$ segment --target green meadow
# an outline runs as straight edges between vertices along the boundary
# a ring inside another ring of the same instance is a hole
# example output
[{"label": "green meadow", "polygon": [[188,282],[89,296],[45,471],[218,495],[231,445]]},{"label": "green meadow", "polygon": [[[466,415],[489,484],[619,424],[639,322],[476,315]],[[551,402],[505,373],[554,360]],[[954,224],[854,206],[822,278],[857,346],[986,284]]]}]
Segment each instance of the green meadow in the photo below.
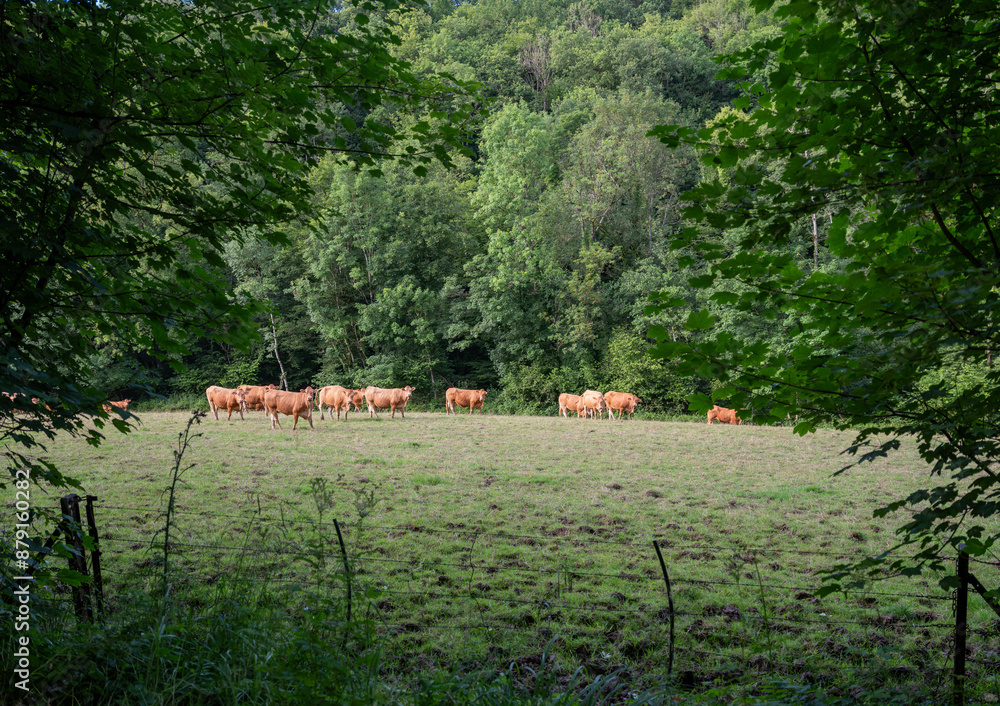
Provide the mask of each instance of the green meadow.
[{"label": "green meadow", "polygon": [[[873,509],[927,485],[929,473],[912,447],[836,476],[849,459],[841,454],[851,435],[825,429],[801,438],[787,428],[637,420],[617,422],[530,416],[411,414],[393,420],[352,413],[346,421],[315,420],[315,428],[272,430],[262,413],[250,413],[245,421],[203,418],[183,456],[169,554],[171,578],[193,607],[210,603],[220,584],[238,579],[252,582],[291,611],[308,611],[318,589],[346,602],[349,586],[353,615],[372,622],[386,665],[396,675],[518,666],[537,671],[544,655],[554,673],[565,676],[582,666],[589,677],[615,673],[638,692],[676,678],[699,690],[738,682],[748,687],[778,679],[842,689],[892,686],[931,700],[949,695],[954,623],[950,596],[937,586],[940,575],[885,576],[854,591],[817,598],[823,572],[838,563],[890,550],[903,515],[873,520]],[[47,458],[96,496],[106,589],[112,610],[123,610],[128,589],[151,587],[159,573],[171,467],[188,414],[149,412],[129,435],[111,434],[98,449],[66,436],[49,445]],[[998,693],[999,620],[978,596],[970,598],[969,685],[979,695]],[[998,585],[996,565],[973,564],[973,571],[989,588]],[[667,588],[653,541],[661,548],[675,611],[672,642]],[[347,576],[334,519],[341,530],[350,570]]]}]

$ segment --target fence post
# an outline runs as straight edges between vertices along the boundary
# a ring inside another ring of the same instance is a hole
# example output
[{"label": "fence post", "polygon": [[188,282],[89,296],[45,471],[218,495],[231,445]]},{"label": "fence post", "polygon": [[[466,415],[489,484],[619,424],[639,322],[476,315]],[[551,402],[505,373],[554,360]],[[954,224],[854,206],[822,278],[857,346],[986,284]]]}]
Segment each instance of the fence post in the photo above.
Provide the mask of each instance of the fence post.
[{"label": "fence post", "polygon": [[[61,510],[64,517],[63,522],[63,532],[66,543],[71,547],[71,554],[69,560],[69,567],[86,577],[87,571],[85,552],[80,536],[81,519],[79,505],[79,495],[71,494],[60,499]],[[88,583],[72,587],[76,615],[78,619],[93,622],[93,616],[89,598]]]},{"label": "fence post", "polygon": [[953,683],[954,689],[953,700],[954,706],[961,706],[964,702],[964,687],[966,672],[967,617],[969,560],[969,555],[960,549],[958,557],[958,570],[959,586],[956,601],[956,608],[955,649]]},{"label": "fence post", "polygon": [[[339,523],[336,518],[333,521],[342,554],[347,582],[347,622],[351,622],[352,606],[352,575],[348,556]],[[346,630],[345,632],[345,642],[346,640]]]},{"label": "fence post", "polygon": [[95,518],[94,501],[98,499],[96,496],[86,495],[86,511],[89,533],[93,542],[93,548],[91,554],[91,567],[93,575],[96,596],[97,614],[99,618],[103,617],[104,611],[103,582],[101,567],[101,551],[99,545],[99,537]]},{"label": "fence post", "polygon": [[672,670],[674,662],[675,621],[671,585],[669,577],[658,541],[654,539],[653,544],[659,561],[666,585],[668,602],[669,620],[669,644],[668,677],[672,674]]}]

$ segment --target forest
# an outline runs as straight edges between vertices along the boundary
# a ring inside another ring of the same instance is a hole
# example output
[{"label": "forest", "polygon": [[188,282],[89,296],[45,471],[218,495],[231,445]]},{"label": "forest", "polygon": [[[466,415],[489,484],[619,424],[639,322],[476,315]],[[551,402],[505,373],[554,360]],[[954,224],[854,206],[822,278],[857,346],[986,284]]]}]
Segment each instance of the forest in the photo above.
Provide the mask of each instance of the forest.
[{"label": "forest", "polygon": [[[667,502],[658,469],[647,467],[646,447],[672,445],[671,425],[706,439],[732,431],[806,434],[824,426],[846,433],[841,472],[870,461],[872,520],[893,519],[878,552],[822,553],[817,600],[892,576],[962,590],[965,559],[995,565],[1000,485],[1000,370],[993,362],[1000,340],[1000,27],[995,0],[918,3],[793,0],[580,0],[276,2],[262,6],[247,0],[67,2],[0,3],[0,393],[0,436],[8,473],[0,488],[19,494],[17,541],[45,554],[41,494],[81,486],[76,458],[57,457],[56,445],[134,440],[146,452],[148,427],[130,410],[106,406],[111,400],[160,398],[188,411],[210,385],[414,386],[417,402],[441,409],[448,386],[488,388],[487,413],[555,413],[558,393],[613,388],[641,396],[641,414],[704,413],[718,402],[756,426],[736,430],[650,420],[596,430],[656,435],[633,453],[637,470],[658,475],[640,502]],[[290,636],[271,682],[253,679],[268,701],[272,683],[296,704],[337,684],[368,689],[373,662],[341,663],[324,610],[303,622],[269,599],[242,611],[242,595],[220,615],[219,632],[176,596],[168,569],[174,503],[196,410],[178,440],[170,487],[161,497],[162,575],[115,634],[65,628],[32,632],[32,656],[73,654],[50,682],[63,696],[71,675],[82,674],[101,699],[113,680],[138,695],[121,665],[137,664],[150,694],[171,693],[181,661],[163,651],[160,636],[185,635],[177,654],[206,650],[218,633],[218,663],[229,669],[230,644],[247,657],[248,675],[268,670],[245,636]],[[916,450],[900,467],[906,490],[885,491],[877,463]],[[706,451],[695,455],[701,486],[733,494]],[[512,417],[456,421],[584,430],[556,419]],[[437,493],[439,458],[425,450],[435,473],[414,477],[413,492]],[[964,702],[959,641],[965,619],[956,617],[954,702]],[[461,476],[480,490],[493,484],[492,470],[480,465]],[[399,431],[405,455],[417,447],[409,420],[380,426]],[[305,438],[277,432],[254,440],[273,449]],[[359,469],[382,464],[369,458],[370,439],[355,438]],[[276,605],[274,630],[259,630],[258,608]],[[11,602],[17,573],[6,564],[0,586]],[[758,466],[754,460],[734,462],[730,477],[743,479]],[[329,531],[302,547],[329,556]],[[814,457],[797,445],[790,455],[816,473]],[[213,501],[233,491],[206,473]],[[838,479],[806,490],[821,504]],[[81,578],[37,575],[41,589]],[[353,490],[359,518],[374,490]],[[215,673],[192,661],[192,671],[216,688]],[[781,512],[796,513],[787,492],[773,495]],[[525,472],[535,490],[545,469],[533,463]],[[318,481],[316,512],[334,505]],[[121,466],[134,485],[134,458],[123,452]],[[550,487],[562,488],[570,474],[551,474]],[[213,422],[213,431],[252,429]],[[500,435],[498,457],[513,457]]]},{"label": "forest", "polygon": [[[202,393],[207,386],[270,383],[296,390],[308,385],[415,386],[418,399],[440,401],[450,386],[491,389],[490,408],[500,411],[552,411],[559,392],[615,388],[639,394],[647,412],[685,412],[692,391],[710,392],[714,380],[679,376],[670,360],[649,359],[648,328],[661,324],[673,339],[696,335],[682,325],[688,311],[646,315],[653,291],[686,298],[692,311],[709,305],[713,291],[692,289],[669,239],[682,228],[683,194],[703,177],[706,167],[691,146],[672,149],[646,134],[656,125],[710,126],[741,93],[736,82],[717,79],[716,57],[781,33],[772,11],[757,15],[745,0],[635,2],[608,0],[486,0],[476,3],[437,2],[392,15],[400,42],[390,50],[418,75],[445,74],[481,84],[480,100],[488,115],[477,123],[466,155],[455,154],[453,168],[382,162],[374,174],[342,151],[310,162],[311,208],[298,214],[279,242],[250,238],[242,227],[224,245],[223,275],[229,297],[263,303],[250,351],[220,342],[211,330],[189,335],[182,371],[127,340],[94,341],[99,387],[111,398],[142,396],[140,385],[164,396]],[[821,247],[826,223],[805,217],[786,245],[807,269],[833,266]],[[722,325],[777,344],[784,337],[780,325],[733,313]],[[332,109],[357,124],[376,118],[386,122],[416,120],[386,104],[363,110],[337,104]],[[353,10],[346,8],[327,17],[332,28],[349,26]],[[318,134],[313,141],[346,139],[349,148],[351,135]],[[706,238],[726,238],[722,232],[704,232]]]}]

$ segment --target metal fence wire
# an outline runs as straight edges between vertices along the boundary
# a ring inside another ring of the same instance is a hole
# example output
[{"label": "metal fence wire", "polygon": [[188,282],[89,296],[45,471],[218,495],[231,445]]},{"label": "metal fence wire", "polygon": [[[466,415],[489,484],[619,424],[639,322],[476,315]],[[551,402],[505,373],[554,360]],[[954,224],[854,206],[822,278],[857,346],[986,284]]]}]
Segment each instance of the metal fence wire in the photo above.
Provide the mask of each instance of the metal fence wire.
[{"label": "metal fence wire", "polygon": [[[371,620],[388,644],[404,652],[427,649],[444,659],[478,653],[514,655],[556,639],[565,651],[596,670],[600,664],[661,668],[676,650],[676,670],[721,675],[747,668],[815,676],[847,660],[863,667],[876,655],[896,671],[942,680],[948,677],[954,645],[953,596],[923,582],[895,580],[818,598],[820,569],[852,554],[721,542],[686,543],[666,533],[656,538],[664,553],[674,607],[668,608],[666,582],[651,541],[619,541],[586,528],[534,534],[513,534],[466,526],[342,524],[349,573],[332,522],[257,511],[245,514],[206,513],[179,508],[170,544],[171,580],[211,598],[212,592],[253,587],[286,595],[291,610],[303,609],[319,596],[343,602],[349,582],[355,595],[355,613]],[[162,516],[152,509],[99,504],[106,591],[111,605],[131,587],[146,585],[163,569],[156,561],[163,552]],[[987,625],[970,630],[976,639],[966,661],[971,675],[1000,668],[998,632]]]},{"label": "metal fence wire", "polygon": [[[322,605],[353,608],[353,619],[363,619],[401,662],[416,655],[432,655],[443,662],[472,659],[484,664],[537,654],[548,645],[597,674],[623,668],[661,674],[666,670],[722,681],[751,670],[824,681],[850,662],[851,668],[930,681],[939,692],[952,680],[994,675],[1000,670],[1000,622],[988,595],[969,619],[969,595],[945,592],[926,580],[892,576],[859,589],[820,596],[821,573],[834,563],[857,559],[857,554],[783,546],[751,546],[722,534],[713,541],[686,541],[681,533],[667,531],[645,540],[622,539],[601,528],[557,526],[531,534],[511,533],[469,525],[380,525],[270,512],[260,506],[245,513],[202,512],[179,506],[174,513],[169,545],[164,547],[164,515],[156,508],[103,504],[90,495],[87,510],[95,500],[100,551],[103,582],[98,613],[123,611],[133,589],[149,590],[164,576],[163,556],[168,557],[168,579],[192,601],[206,604],[218,599],[274,600],[293,615]],[[996,588],[998,562],[972,559],[975,576],[965,576],[981,592]],[[89,616],[76,604],[77,617]]]}]

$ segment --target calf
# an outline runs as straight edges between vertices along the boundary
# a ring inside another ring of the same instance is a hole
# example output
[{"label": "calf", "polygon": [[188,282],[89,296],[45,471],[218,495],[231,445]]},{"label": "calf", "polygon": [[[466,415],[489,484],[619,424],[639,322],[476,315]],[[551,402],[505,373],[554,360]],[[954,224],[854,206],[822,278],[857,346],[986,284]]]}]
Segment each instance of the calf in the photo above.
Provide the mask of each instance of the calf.
[{"label": "calf", "polygon": [[470,390],[455,388],[449,388],[446,392],[446,414],[457,413],[454,406],[464,407],[468,407],[471,415],[476,408],[480,409],[481,414],[487,391],[483,389],[477,390]]}]

